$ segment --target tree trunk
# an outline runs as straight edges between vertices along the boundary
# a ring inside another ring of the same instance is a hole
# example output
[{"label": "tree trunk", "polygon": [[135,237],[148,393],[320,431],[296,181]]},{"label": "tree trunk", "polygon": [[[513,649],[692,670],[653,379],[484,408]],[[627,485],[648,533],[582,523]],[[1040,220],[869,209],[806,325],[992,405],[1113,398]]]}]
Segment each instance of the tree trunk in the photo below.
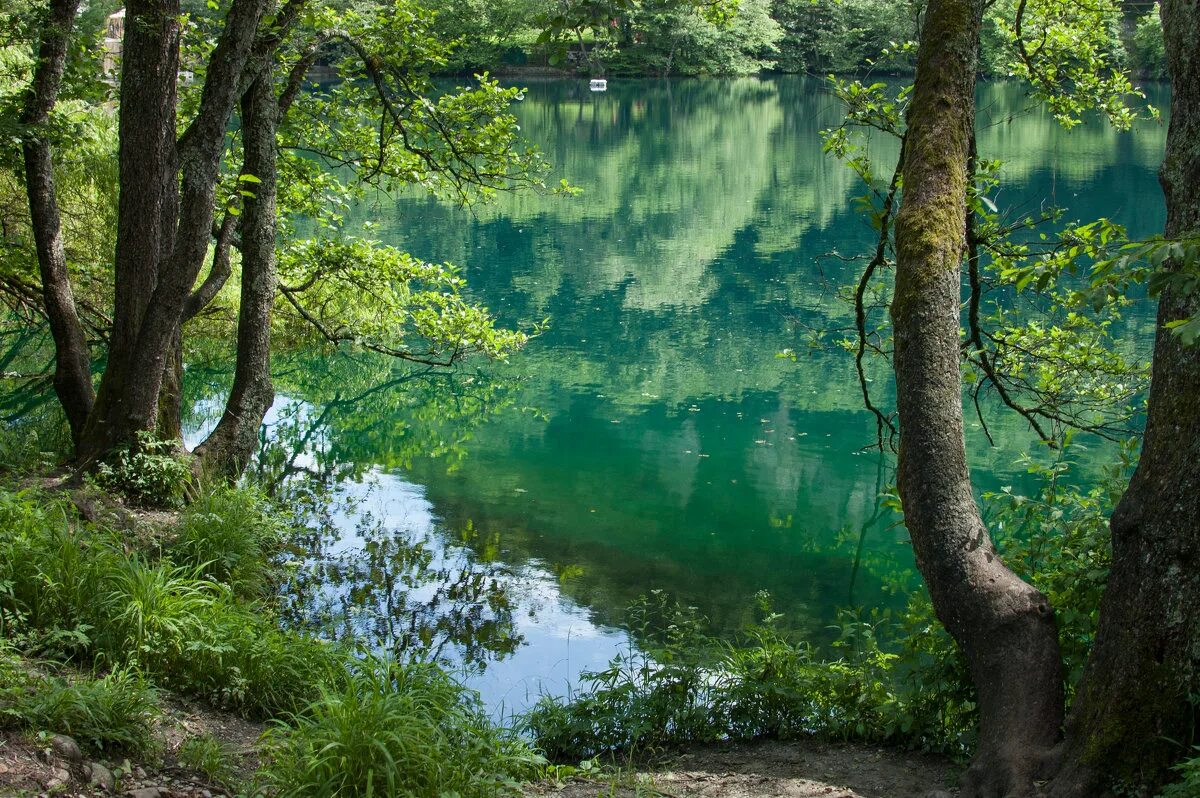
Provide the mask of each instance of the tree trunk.
[{"label": "tree trunk", "polygon": [[275,398],[270,372],[271,317],[276,290],[275,263],[276,227],[276,130],[280,112],[269,65],[250,86],[242,100],[242,127],[244,143],[243,174],[255,176],[260,182],[245,184],[255,195],[246,199],[241,226],[242,277],[237,339],[237,355],[233,385],[222,417],[213,431],[196,452],[205,471],[230,478],[240,475],[258,447],[258,435],[262,420]]},{"label": "tree trunk", "polygon": [[46,313],[55,347],[54,387],[68,421],[73,441],[77,443],[94,402],[92,385],[89,346],[77,313],[67,266],[53,172],[52,147],[39,127],[45,125],[56,102],[66,63],[72,29],[80,0],[53,0],[40,42],[36,70],[21,113],[21,122],[26,131],[22,143],[26,185]]},{"label": "tree trunk", "polygon": [[156,394],[160,374],[135,374],[131,368],[141,326],[158,278],[158,270],[164,254],[169,252],[177,199],[175,138],[176,114],[176,85],[179,68],[180,8],[178,0],[129,0],[123,45],[120,94],[118,231],[115,260],[114,311],[108,358],[95,406],[76,452],[85,463],[103,454],[116,443],[129,439],[136,430],[153,428],[153,416],[146,417],[128,402],[132,383],[152,381]]},{"label": "tree trunk", "polygon": [[155,429],[160,391],[173,339],[178,335],[183,309],[202,265],[211,236],[216,186],[227,125],[238,95],[241,74],[249,56],[267,0],[234,0],[226,17],[224,28],[210,59],[196,117],[176,143],[175,136],[175,89],[179,65],[179,0],[132,0],[128,5],[122,76],[120,134],[121,193],[119,206],[114,323],[109,358],[95,406],[77,450],[85,463],[132,439],[138,431]]},{"label": "tree trunk", "polygon": [[981,740],[963,784],[963,796],[1019,796],[1030,792],[1044,756],[1059,738],[1063,704],[1061,662],[1054,616],[1045,597],[1011,572],[998,558],[974,500],[966,458],[960,370],[961,269],[964,257],[969,141],[974,121],[974,85],[983,0],[932,0],[927,8],[908,123],[903,172],[903,198],[896,222],[897,267],[892,315],[895,334],[895,369],[900,427],[898,486],[918,566],[928,587],[938,616],[965,654],[979,698]]},{"label": "tree trunk", "polygon": [[[1146,428],[1141,459],[1129,487],[1111,518],[1113,564],[1102,604],[1096,641],[1068,721],[1060,771],[1053,785],[1053,796],[1089,797],[1117,787],[1143,789],[1150,795],[1170,776],[1169,765],[1190,753],[1198,731],[1196,697],[1200,692],[1200,354],[1200,346],[1184,347],[1167,324],[1200,312],[1200,291],[1166,290],[1160,300]],[[1166,198],[1168,239],[1200,234],[1200,83],[1200,14],[1194,0],[1165,0],[1161,9],[1172,92],[1170,125],[1160,179]]]}]

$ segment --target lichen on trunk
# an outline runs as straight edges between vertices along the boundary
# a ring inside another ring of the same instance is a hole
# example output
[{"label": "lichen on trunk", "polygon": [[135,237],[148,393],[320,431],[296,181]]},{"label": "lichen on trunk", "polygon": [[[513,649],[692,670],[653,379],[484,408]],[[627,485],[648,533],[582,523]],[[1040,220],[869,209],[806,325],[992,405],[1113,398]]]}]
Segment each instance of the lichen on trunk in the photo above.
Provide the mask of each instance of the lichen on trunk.
[{"label": "lichen on trunk", "polygon": [[964,262],[969,149],[973,124],[976,63],[983,4],[980,0],[932,0],[927,9],[911,103],[908,110],[902,198],[896,221],[896,280],[892,311],[895,336],[895,371],[900,432],[898,486],[916,558],[938,616],[964,652],[979,696],[981,740],[963,786],[965,796],[1011,796],[1029,792],[1059,734],[1063,703],[1061,661],[1054,616],[1045,597],[1006,568],[992,544],[972,493],[965,448],[960,367],[961,270]]}]

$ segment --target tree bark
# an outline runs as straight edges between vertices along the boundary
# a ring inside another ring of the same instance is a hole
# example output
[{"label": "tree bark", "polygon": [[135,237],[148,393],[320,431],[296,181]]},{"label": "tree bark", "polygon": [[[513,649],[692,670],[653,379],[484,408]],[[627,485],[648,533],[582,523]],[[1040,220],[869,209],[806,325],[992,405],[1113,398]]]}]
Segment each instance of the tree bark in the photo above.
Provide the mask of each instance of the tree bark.
[{"label": "tree bark", "polygon": [[20,119],[24,129],[22,146],[27,191],[45,309],[55,347],[55,372],[53,384],[68,421],[73,440],[77,443],[94,402],[89,346],[77,312],[67,265],[54,179],[52,147],[43,129],[56,102],[65,67],[72,30],[80,0],[53,0],[42,34],[33,82],[26,96]]},{"label": "tree bark", "polygon": [[1045,597],[1010,571],[998,557],[975,503],[966,459],[960,368],[961,270],[964,258],[969,142],[974,120],[974,85],[983,0],[932,0],[927,7],[912,100],[908,111],[902,201],[896,221],[897,266],[892,314],[895,336],[895,370],[900,431],[898,486],[917,562],[939,617],[966,656],[979,699],[981,740],[963,785],[963,796],[1020,796],[1030,792],[1044,757],[1059,738],[1063,704],[1061,662],[1054,616]]},{"label": "tree bark", "polygon": [[242,98],[242,126],[244,145],[243,174],[255,177],[259,182],[245,184],[255,195],[246,199],[241,226],[242,279],[237,338],[237,353],[234,381],[222,417],[213,431],[196,451],[205,472],[233,479],[245,469],[258,445],[258,433],[264,417],[275,397],[270,372],[271,317],[276,291],[275,255],[276,235],[276,132],[279,114],[271,68],[267,65]]},{"label": "tree bark", "polygon": [[172,341],[178,335],[183,308],[202,265],[211,235],[216,187],[227,124],[238,96],[240,77],[249,56],[268,0],[233,0],[223,30],[210,59],[197,115],[179,140],[175,140],[176,83],[179,65],[179,0],[132,0],[128,6],[122,73],[120,135],[121,194],[119,203],[114,326],[108,362],[95,405],[77,450],[83,462],[96,459],[118,445],[131,442],[138,431],[155,429],[160,391]]},{"label": "tree bark", "polygon": [[[1200,692],[1200,353],[1200,346],[1184,347],[1167,324],[1200,312],[1200,291],[1166,290],[1160,299],[1146,426],[1141,461],[1111,520],[1113,564],[1102,604],[1097,637],[1067,723],[1060,770],[1053,783],[1053,796],[1090,797],[1118,787],[1153,793],[1170,775],[1169,766],[1190,753],[1198,732],[1196,697]],[[1164,0],[1161,11],[1172,92],[1170,125],[1160,179],[1167,207],[1166,237],[1173,239],[1200,234],[1200,91],[1200,13],[1194,0]]]}]

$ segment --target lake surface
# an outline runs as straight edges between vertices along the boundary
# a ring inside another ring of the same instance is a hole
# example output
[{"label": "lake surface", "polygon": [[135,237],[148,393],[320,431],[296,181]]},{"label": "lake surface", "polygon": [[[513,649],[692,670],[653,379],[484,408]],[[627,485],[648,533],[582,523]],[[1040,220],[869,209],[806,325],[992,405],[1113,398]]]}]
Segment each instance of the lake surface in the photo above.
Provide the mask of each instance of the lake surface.
[{"label": "lake surface", "polygon": [[[849,334],[853,309],[838,296],[859,267],[841,257],[863,253],[874,233],[851,204],[863,188],[844,166],[822,152],[819,132],[839,121],[839,107],[818,80],[782,79],[611,81],[607,93],[589,93],[585,80],[533,83],[516,111],[524,133],[582,193],[577,198],[523,193],[466,211],[418,195],[376,199],[357,211],[379,237],[422,258],[462,265],[473,295],[511,326],[549,319],[549,329],[506,365],[489,364],[450,378],[415,375],[379,358],[291,354],[276,366],[280,397],[268,420],[268,436],[283,443],[267,470],[300,469],[325,475],[341,504],[327,514],[326,535],[313,545],[324,570],[309,584],[305,606],[390,641],[418,627],[450,635],[434,618],[454,601],[497,656],[468,678],[493,708],[522,709],[544,692],[563,693],[630,643],[621,628],[629,602],[657,588],[701,610],[717,632],[731,632],[749,620],[756,591],[768,590],[792,627],[820,642],[841,607],[895,606],[889,575],[911,569],[905,534],[876,501],[891,480],[891,460],[872,448],[875,425],[862,406],[850,356],[832,344]],[[1004,184],[991,198],[1008,213],[1027,213],[1048,202],[1068,207],[1070,218],[1114,217],[1142,236],[1161,230],[1164,215],[1156,175],[1166,129],[1149,123],[1122,135],[1097,122],[1064,133],[1012,86],[990,83],[979,90],[980,155],[1005,161]],[[1038,447],[1020,419],[988,407],[993,448],[974,423],[967,434],[980,489],[1022,481],[1017,456]],[[1136,307],[1123,332],[1131,346],[1148,345],[1153,324],[1148,307]],[[417,577],[412,553],[387,541],[421,541],[431,582]],[[880,140],[871,147],[882,164],[895,157],[895,144]],[[877,367],[875,391],[887,401],[887,372]],[[456,590],[466,574],[478,574],[475,592]],[[488,579],[503,587],[503,596],[487,596]],[[1150,99],[1165,106],[1166,91],[1157,86]],[[509,622],[519,639],[499,630]]]}]

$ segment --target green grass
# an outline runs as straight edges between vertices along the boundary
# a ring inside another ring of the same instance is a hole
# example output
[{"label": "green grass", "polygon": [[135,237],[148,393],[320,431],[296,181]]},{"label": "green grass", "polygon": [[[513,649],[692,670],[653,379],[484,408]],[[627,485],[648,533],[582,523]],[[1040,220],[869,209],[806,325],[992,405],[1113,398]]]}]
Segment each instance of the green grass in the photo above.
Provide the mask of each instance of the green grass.
[{"label": "green grass", "polygon": [[154,748],[153,723],[159,713],[156,693],[141,675],[130,669],[114,671],[99,677],[80,676],[72,678],[42,675],[25,667],[8,644],[0,641],[0,726],[28,732],[62,733],[70,735],[86,749],[107,754],[145,754]]},{"label": "green grass", "polygon": [[270,794],[284,798],[339,796],[494,796],[516,794],[520,788],[513,778],[535,775],[544,761],[516,736],[491,724],[471,694],[434,666],[405,664],[369,657],[355,667],[349,680],[340,688],[323,688],[318,699],[299,715],[270,729],[266,739],[266,762],[260,774],[261,784]]},{"label": "green grass", "polygon": [[208,780],[217,785],[231,785],[234,779],[234,770],[229,753],[219,739],[208,733],[189,737],[182,743],[178,755],[181,764],[204,775]]},{"label": "green grass", "polygon": [[228,584],[240,595],[264,595],[269,582],[268,556],[281,548],[282,526],[271,513],[264,497],[252,490],[226,487],[220,487],[204,493],[184,511],[170,551],[171,557],[178,563],[195,567],[204,576]]},{"label": "green grass", "polygon": [[[178,540],[160,557],[133,549],[117,533],[82,522],[65,503],[40,493],[0,490],[0,572],[0,637],[29,652],[108,672],[103,678],[73,682],[51,678],[0,688],[0,716],[19,728],[69,733],[97,750],[147,751],[155,712],[153,685],[259,718],[274,718],[260,781],[276,794],[290,796],[424,795],[481,798],[515,792],[515,778],[534,775],[543,761],[517,735],[492,723],[480,709],[477,697],[433,666],[400,665],[282,628],[266,602],[250,598],[226,582],[267,569],[265,559],[279,539],[275,526],[264,521],[261,499],[217,492],[185,516]],[[218,742],[202,738],[189,741],[180,753],[184,763],[218,780],[227,776]],[[9,652],[0,658],[0,686],[16,680],[21,667]]]}]

